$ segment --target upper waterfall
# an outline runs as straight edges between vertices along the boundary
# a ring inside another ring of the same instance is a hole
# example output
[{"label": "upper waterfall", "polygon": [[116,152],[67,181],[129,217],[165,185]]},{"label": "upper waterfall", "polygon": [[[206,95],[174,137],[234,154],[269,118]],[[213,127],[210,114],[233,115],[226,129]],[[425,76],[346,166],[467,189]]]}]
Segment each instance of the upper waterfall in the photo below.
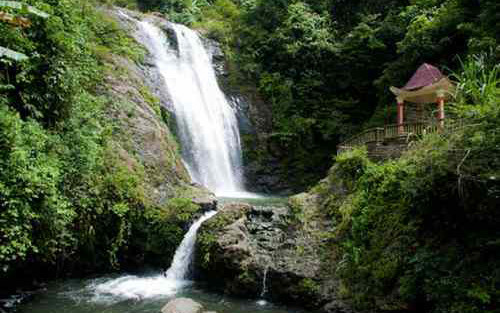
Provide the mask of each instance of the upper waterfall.
[{"label": "upper waterfall", "polygon": [[231,196],[243,194],[243,186],[241,170],[241,152],[239,130],[235,112],[228,102],[224,94],[219,87],[210,57],[197,33],[183,25],[175,24],[170,25],[177,38],[177,50],[168,44],[167,38],[161,29],[147,21],[139,21],[140,30],[144,35],[145,45],[153,56],[158,69],[165,82],[172,100],[177,124],[177,131],[182,144],[182,150],[184,159],[192,179],[210,189],[220,196]]}]

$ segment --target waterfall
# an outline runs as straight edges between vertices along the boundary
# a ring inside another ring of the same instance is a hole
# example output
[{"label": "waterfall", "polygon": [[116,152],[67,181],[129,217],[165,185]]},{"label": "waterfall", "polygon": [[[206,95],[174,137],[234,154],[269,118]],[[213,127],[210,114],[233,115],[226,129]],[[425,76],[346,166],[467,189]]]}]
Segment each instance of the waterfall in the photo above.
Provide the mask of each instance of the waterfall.
[{"label": "waterfall", "polygon": [[162,30],[148,21],[139,21],[139,28],[143,38],[144,44],[153,56],[156,67],[164,80],[171,98],[177,123],[177,131],[181,142],[183,156],[192,179],[210,189],[220,196],[249,196],[244,191],[241,172],[241,150],[238,124],[235,112],[219,87],[210,57],[197,33],[182,25],[170,23],[170,27],[176,35],[177,42],[176,49],[172,48],[168,43],[168,39]]},{"label": "waterfall", "polygon": [[266,266],[264,270],[263,276],[262,287],[261,293],[260,296],[262,298],[264,298],[267,292],[267,285],[266,283],[268,270],[268,266]]},{"label": "waterfall", "polygon": [[189,268],[192,262],[194,251],[194,247],[196,239],[197,232],[202,223],[217,213],[216,211],[211,211],[206,213],[192,225],[184,237],[181,243],[177,249],[170,267],[166,272],[167,279],[172,280],[185,280],[189,271]]},{"label": "waterfall", "polygon": [[267,301],[265,299],[266,294],[268,290],[267,289],[267,277],[269,266],[266,266],[264,269],[263,275],[262,286],[260,295],[260,299],[257,302],[258,305],[262,306],[267,305]]},{"label": "waterfall", "polygon": [[87,287],[93,295],[91,301],[99,303],[114,303],[128,299],[138,300],[148,298],[154,298],[160,296],[169,296],[173,295],[180,289],[189,284],[188,278],[189,270],[193,258],[197,232],[202,223],[217,213],[216,211],[211,211],[206,213],[192,224],[176,251],[170,267],[164,275],[158,275],[147,277],[140,277],[133,275],[127,275],[102,282],[93,283]]}]

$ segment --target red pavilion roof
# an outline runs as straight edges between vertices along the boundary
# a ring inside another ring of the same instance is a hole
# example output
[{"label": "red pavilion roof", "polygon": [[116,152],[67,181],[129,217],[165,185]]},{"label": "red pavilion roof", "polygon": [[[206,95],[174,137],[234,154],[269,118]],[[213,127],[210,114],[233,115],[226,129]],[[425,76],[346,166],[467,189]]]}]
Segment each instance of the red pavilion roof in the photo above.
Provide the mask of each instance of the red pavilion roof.
[{"label": "red pavilion roof", "polygon": [[434,66],[430,65],[431,64],[423,63],[417,70],[411,78],[407,83],[402,89],[405,90],[410,91],[422,88],[423,87],[429,86],[441,80],[444,76],[439,69]]}]

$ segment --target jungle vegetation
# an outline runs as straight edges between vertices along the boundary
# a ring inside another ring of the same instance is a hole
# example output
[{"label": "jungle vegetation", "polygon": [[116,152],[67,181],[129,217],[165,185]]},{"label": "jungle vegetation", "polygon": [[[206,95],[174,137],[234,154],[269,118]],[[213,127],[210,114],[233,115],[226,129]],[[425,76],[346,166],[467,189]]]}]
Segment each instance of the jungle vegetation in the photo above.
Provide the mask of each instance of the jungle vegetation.
[{"label": "jungle vegetation", "polygon": [[[338,236],[339,262],[338,274],[342,277],[344,293],[357,307],[366,308],[395,296],[383,309],[391,309],[390,303],[423,305],[423,312],[498,312],[500,294],[499,251],[500,148],[498,15],[500,4],[497,0],[321,0],[102,0],[25,0],[20,8],[8,1],[0,1],[0,11],[11,16],[0,18],[0,204],[0,281],[5,282],[23,272],[28,278],[46,268],[48,273],[86,272],[117,269],[126,264],[127,255],[172,253],[182,234],[182,224],[190,219],[195,209],[187,199],[175,199],[160,209],[145,201],[139,173],[133,173],[116,158],[111,148],[113,124],[105,116],[105,107],[110,101],[100,89],[106,72],[106,56],[113,54],[140,61],[142,50],[98,7],[113,5],[163,13],[172,20],[196,27],[223,44],[233,85],[252,89],[263,97],[272,111],[272,138],[281,145],[289,157],[288,163],[301,187],[314,185],[334,162],[349,183],[350,201],[338,203],[329,189],[312,188],[328,200],[324,208],[337,225],[330,235]],[[368,126],[381,124],[390,114],[392,99],[387,86],[401,86],[422,62],[436,64],[460,86],[450,113],[470,126],[454,133],[430,134],[400,159],[376,164],[358,150],[333,159],[337,142]],[[29,20],[29,27],[10,22],[17,16]]]},{"label": "jungle vegetation", "polygon": [[[41,278],[115,270],[142,262],[146,259],[164,264],[173,254],[183,235],[183,228],[197,209],[189,199],[174,198],[161,208],[153,204],[143,195],[144,172],[130,170],[113,150],[115,122],[105,112],[113,101],[105,91],[104,75],[111,75],[107,61],[113,55],[140,61],[144,52],[118,24],[101,9],[102,3],[85,0],[32,0],[19,5],[18,1],[0,1],[0,48],[0,112],[0,277],[2,293],[16,287],[26,279],[29,283],[35,278]],[[22,19],[26,24],[11,23]]]}]

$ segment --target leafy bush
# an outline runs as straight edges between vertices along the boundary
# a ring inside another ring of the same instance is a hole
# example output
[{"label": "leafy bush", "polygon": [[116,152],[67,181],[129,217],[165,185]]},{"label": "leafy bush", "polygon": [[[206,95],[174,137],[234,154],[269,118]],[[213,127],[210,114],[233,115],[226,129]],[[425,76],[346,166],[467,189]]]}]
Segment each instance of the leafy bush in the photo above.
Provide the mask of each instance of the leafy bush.
[{"label": "leafy bush", "polygon": [[[128,261],[130,255],[144,253],[146,243],[135,241],[135,234],[139,239],[149,229],[139,229],[134,225],[145,225],[146,215],[151,205],[143,195],[144,170],[140,165],[130,168],[116,153],[111,135],[112,126],[103,109],[110,100],[101,90],[105,73],[109,75],[108,64],[111,54],[118,54],[140,62],[144,50],[118,26],[116,22],[97,9],[98,3],[81,0],[32,0],[27,3],[50,14],[47,19],[32,17],[33,27],[22,29],[0,22],[0,46],[8,46],[25,53],[30,59],[15,63],[11,60],[0,57],[0,259],[1,279],[16,277],[20,279],[41,267],[49,270],[40,272],[44,275],[52,274],[55,269],[82,272],[119,268]],[[181,201],[172,205],[171,212],[179,208],[182,221],[192,216],[193,207]],[[181,230],[177,222],[171,222],[176,225],[175,244]],[[162,249],[169,252],[170,246]]]},{"label": "leafy bush", "polygon": [[36,255],[38,259],[44,262],[54,262],[59,255],[74,243],[74,238],[69,228],[75,217],[75,213],[59,188],[63,177],[61,163],[56,157],[54,149],[54,136],[47,134],[35,121],[21,121],[18,115],[2,103],[0,107],[0,218],[0,267],[5,274],[12,266],[32,255]]}]

